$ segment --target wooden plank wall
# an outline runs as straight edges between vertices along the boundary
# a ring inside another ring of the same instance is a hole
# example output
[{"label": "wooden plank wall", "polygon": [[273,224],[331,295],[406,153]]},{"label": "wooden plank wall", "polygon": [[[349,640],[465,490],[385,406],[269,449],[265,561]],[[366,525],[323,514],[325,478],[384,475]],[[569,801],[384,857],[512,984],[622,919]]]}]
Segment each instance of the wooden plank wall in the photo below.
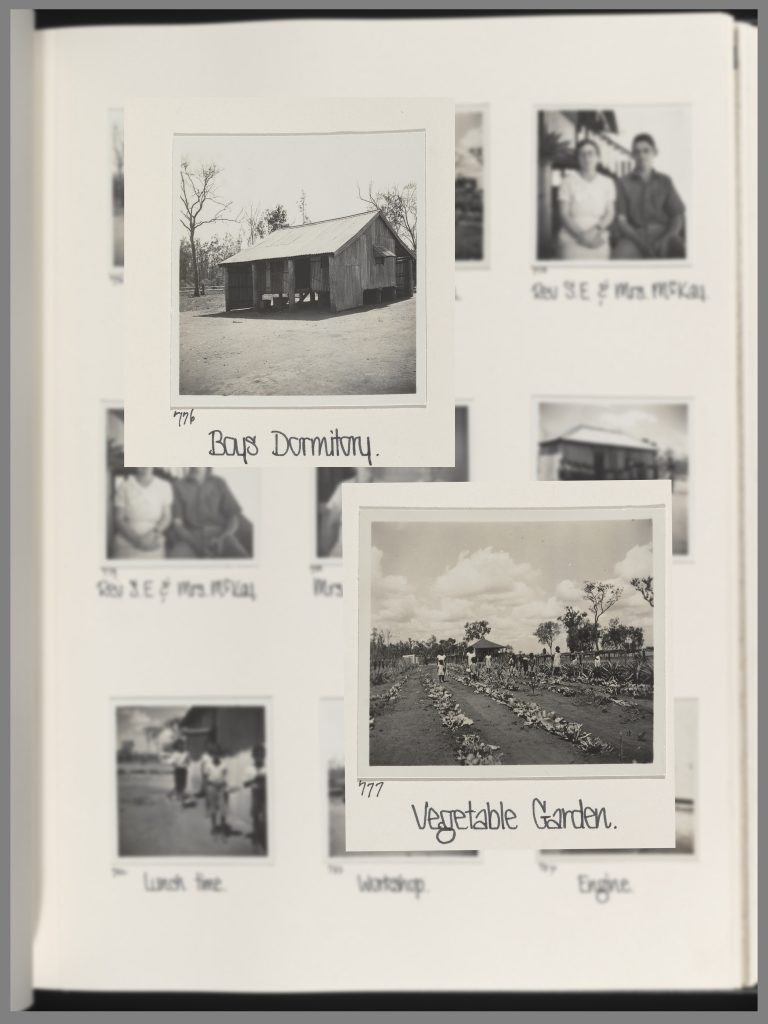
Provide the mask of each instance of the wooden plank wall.
[{"label": "wooden plank wall", "polygon": [[329,274],[331,297],[331,309],[337,311],[358,307],[363,304],[362,268],[367,258],[368,243],[366,233],[358,238],[340,253],[329,258]]},{"label": "wooden plank wall", "polygon": [[383,264],[376,264],[374,246],[380,246],[395,252],[395,241],[385,224],[377,217],[370,226],[363,236],[366,240],[367,250],[362,279],[364,289],[396,287],[395,257],[385,257]]}]

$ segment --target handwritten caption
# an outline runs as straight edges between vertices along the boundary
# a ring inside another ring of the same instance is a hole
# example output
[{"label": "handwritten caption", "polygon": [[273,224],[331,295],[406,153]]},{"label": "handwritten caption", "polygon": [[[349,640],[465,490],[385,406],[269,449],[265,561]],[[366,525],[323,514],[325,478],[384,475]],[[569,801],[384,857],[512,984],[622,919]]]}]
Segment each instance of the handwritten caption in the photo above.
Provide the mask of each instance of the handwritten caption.
[{"label": "handwritten caption", "polygon": [[604,279],[599,281],[587,280],[567,280],[554,284],[537,281],[531,285],[531,293],[534,300],[549,302],[557,301],[595,303],[600,306],[609,301],[648,302],[658,301],[667,302],[674,301],[705,302],[709,299],[704,284],[675,280],[658,281],[647,284],[642,284]]},{"label": "handwritten caption", "polygon": [[608,903],[612,895],[628,895],[633,893],[629,879],[612,877],[607,873],[600,878],[592,878],[585,874],[579,874],[577,880],[578,892],[583,895],[592,896],[598,903],[603,904]]},{"label": "handwritten caption", "polygon": [[615,830],[618,826],[611,822],[605,807],[593,807],[586,804],[580,798],[575,808],[551,807],[546,800],[535,798],[531,801],[528,817],[521,819],[515,809],[506,806],[502,801],[492,804],[488,801],[478,805],[469,800],[464,807],[439,809],[425,801],[422,809],[411,803],[410,808],[418,831],[431,830],[438,845],[448,845],[454,842],[460,831],[517,831],[522,824],[528,823],[538,830]]},{"label": "handwritten caption", "polygon": [[137,578],[133,577],[123,578],[118,576],[117,570],[104,568],[102,572],[102,577],[95,582],[98,597],[116,600],[138,600],[164,602],[170,598],[187,599],[221,599],[226,598],[256,601],[257,597],[254,581],[231,578],[210,579],[201,581],[164,577],[159,579],[152,576]]},{"label": "handwritten caption", "polygon": [[411,894],[418,900],[426,890],[426,880],[418,877],[409,878],[401,874],[397,875],[365,876],[357,875],[357,883],[359,891],[366,893],[378,893]]},{"label": "handwritten caption", "polygon": [[323,577],[319,577],[312,580],[313,592],[313,596],[334,597],[343,597],[343,584],[339,581],[330,581]]},{"label": "handwritten caption", "polygon": [[218,876],[208,876],[197,870],[193,876],[177,873],[170,875],[155,875],[143,871],[142,886],[144,891],[154,893],[175,893],[191,891],[214,893],[222,893],[226,891],[222,879]]}]

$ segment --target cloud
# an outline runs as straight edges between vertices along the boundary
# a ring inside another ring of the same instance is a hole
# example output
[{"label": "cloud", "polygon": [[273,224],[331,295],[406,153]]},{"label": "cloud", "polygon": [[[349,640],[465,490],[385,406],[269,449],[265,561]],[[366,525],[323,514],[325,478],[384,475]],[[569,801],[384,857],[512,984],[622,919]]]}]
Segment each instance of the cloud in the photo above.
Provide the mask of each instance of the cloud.
[{"label": "cloud", "polygon": [[[394,639],[417,638],[422,639],[434,634],[440,638],[463,638],[465,622],[486,619],[492,626],[490,638],[519,650],[534,651],[540,646],[533,635],[539,623],[557,619],[567,604],[588,611],[580,582],[567,578],[560,581],[552,593],[545,593],[538,584],[539,571],[526,562],[517,562],[507,553],[488,547],[471,552],[462,551],[453,565],[447,567],[427,589],[415,589],[405,576],[382,574],[382,552],[372,548],[372,623],[379,628],[390,631]],[[630,548],[614,568],[614,577],[603,581],[624,589],[621,598],[605,617],[605,625],[609,618],[617,617],[626,625],[643,627],[647,642],[653,642],[653,610],[628,582],[633,575],[647,575],[652,572],[651,545],[647,544]]]},{"label": "cloud", "polygon": [[528,563],[516,563],[508,553],[496,551],[488,547],[470,553],[462,551],[456,564],[444,572],[435,580],[434,591],[438,596],[453,597],[469,597],[504,594],[522,603],[534,596],[530,585],[539,573]]},{"label": "cloud", "polygon": [[642,577],[653,574],[653,556],[651,542],[646,544],[634,546],[627,552],[623,559],[616,563],[614,570],[617,576],[624,580],[628,580],[636,576]]},{"label": "cloud", "polygon": [[374,546],[371,549],[371,586],[372,596],[382,598],[392,595],[402,595],[410,592],[410,586],[406,577],[399,575],[385,575],[382,568],[383,552]]},{"label": "cloud", "polygon": [[583,601],[583,586],[570,579],[565,579],[560,582],[555,589],[555,593],[558,599],[566,605],[573,605],[580,601]]}]

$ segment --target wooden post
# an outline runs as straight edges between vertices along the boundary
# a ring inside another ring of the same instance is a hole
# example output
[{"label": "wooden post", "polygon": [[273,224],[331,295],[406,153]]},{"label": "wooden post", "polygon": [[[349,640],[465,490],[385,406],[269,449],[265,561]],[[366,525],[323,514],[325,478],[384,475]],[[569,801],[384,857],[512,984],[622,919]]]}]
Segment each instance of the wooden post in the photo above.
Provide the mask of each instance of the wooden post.
[{"label": "wooden post", "polygon": [[294,262],[293,258],[288,258],[287,263],[286,284],[288,296],[288,305],[291,312],[293,312],[295,304],[295,275]]},{"label": "wooden post", "polygon": [[328,284],[329,310],[332,314],[337,312],[334,266],[334,261],[335,257],[333,255],[329,255],[328,260]]},{"label": "wooden post", "polygon": [[231,308],[230,297],[229,266],[223,266],[224,274],[224,285],[225,307],[225,311],[229,311]]},{"label": "wooden post", "polygon": [[260,299],[258,286],[257,265],[255,262],[251,264],[252,290],[252,307],[258,308],[260,304],[259,299]]}]

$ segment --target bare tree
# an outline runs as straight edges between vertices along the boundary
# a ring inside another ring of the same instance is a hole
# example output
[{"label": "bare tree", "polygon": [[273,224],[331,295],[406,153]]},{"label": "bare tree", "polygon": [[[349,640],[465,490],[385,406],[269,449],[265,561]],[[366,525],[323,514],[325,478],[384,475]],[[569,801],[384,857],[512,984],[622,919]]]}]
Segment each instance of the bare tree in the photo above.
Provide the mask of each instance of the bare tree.
[{"label": "bare tree", "polygon": [[239,219],[245,230],[246,245],[251,246],[255,245],[258,240],[266,235],[267,231],[263,212],[260,207],[256,206],[255,208],[252,202],[247,210],[242,209]]},{"label": "bare tree", "polygon": [[297,204],[299,211],[302,225],[312,222],[307,213],[307,196],[305,190],[302,188]]},{"label": "bare tree", "polygon": [[654,604],[654,595],[653,576],[635,577],[630,579],[630,583],[653,608]]},{"label": "bare tree", "polygon": [[373,183],[369,182],[367,195],[363,195],[358,184],[357,188],[359,199],[372,211],[378,209],[407,246],[415,252],[417,243],[417,191],[415,183],[409,183],[403,186],[394,185],[383,191],[374,191]]},{"label": "bare tree", "polygon": [[194,278],[194,297],[200,296],[200,277],[197,256],[195,236],[200,227],[207,224],[237,220],[228,214],[233,203],[221,199],[217,193],[217,179],[222,170],[213,162],[207,164],[201,163],[197,169],[192,169],[188,161],[182,161],[180,174],[182,211],[180,219],[189,236]]},{"label": "bare tree", "polygon": [[585,597],[590,607],[593,618],[594,630],[594,644],[596,651],[599,647],[599,620],[601,616],[617,603],[623,592],[623,588],[610,584],[602,582],[585,581],[583,591]]}]

